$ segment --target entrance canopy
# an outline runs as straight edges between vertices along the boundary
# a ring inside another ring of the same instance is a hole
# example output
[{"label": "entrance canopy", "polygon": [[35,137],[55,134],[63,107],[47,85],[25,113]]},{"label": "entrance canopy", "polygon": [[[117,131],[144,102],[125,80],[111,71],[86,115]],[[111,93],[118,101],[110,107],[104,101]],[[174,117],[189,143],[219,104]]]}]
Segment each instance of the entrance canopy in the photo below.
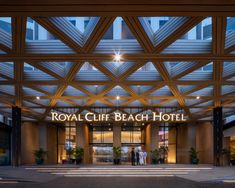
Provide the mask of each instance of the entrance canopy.
[{"label": "entrance canopy", "polygon": [[[67,3],[64,7],[62,2],[55,2],[58,4],[42,3],[43,7],[25,3],[18,6],[0,4],[0,114],[10,114],[12,105],[22,108],[23,120],[50,120],[51,112],[54,108],[79,107],[84,111],[88,111],[93,107],[117,108],[124,107],[164,107],[181,109],[190,119],[201,120],[212,120],[212,108],[223,106],[224,117],[235,113],[235,24],[235,5],[212,1],[220,6],[210,5],[209,1],[199,6],[192,1],[187,5],[182,2],[172,5],[166,1],[165,5],[161,3],[156,3],[152,5],[127,4],[119,2],[116,6],[110,4],[106,6],[82,4]],[[169,9],[164,9],[164,7],[171,5]],[[217,12],[218,7],[222,8]]]}]

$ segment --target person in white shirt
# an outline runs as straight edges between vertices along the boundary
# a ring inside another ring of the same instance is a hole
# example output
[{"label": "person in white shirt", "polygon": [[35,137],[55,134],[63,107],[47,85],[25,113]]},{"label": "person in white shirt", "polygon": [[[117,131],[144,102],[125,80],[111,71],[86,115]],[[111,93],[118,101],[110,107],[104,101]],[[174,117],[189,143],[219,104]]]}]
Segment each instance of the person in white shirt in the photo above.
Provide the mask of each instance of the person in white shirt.
[{"label": "person in white shirt", "polygon": [[139,161],[140,165],[144,165],[144,161],[143,152],[141,150],[139,153]]},{"label": "person in white shirt", "polygon": [[147,152],[145,151],[144,150],[143,155],[144,165],[148,164],[147,163]]}]

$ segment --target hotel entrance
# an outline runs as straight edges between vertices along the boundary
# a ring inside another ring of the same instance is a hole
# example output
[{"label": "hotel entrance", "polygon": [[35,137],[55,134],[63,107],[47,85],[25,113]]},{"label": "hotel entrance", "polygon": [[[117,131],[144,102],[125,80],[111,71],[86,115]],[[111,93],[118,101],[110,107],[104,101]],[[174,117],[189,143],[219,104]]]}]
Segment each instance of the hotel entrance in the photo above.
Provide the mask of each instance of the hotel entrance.
[{"label": "hotel entrance", "polygon": [[113,124],[109,123],[102,123],[92,124],[93,123],[89,124],[89,144],[92,151],[92,163],[95,164],[112,164],[113,162]]},{"label": "hotel entrance", "polygon": [[120,147],[121,151],[121,164],[130,164],[131,160],[130,154],[133,147],[136,153],[137,152],[142,150],[148,152],[148,164],[152,164],[152,151],[158,149],[159,160],[158,163],[176,163],[177,143],[177,125],[168,123],[155,124],[153,123],[131,122],[120,123],[114,122],[100,122],[94,123],[75,124],[77,123],[66,123],[65,129],[61,129],[59,133],[61,136],[61,130],[65,130],[64,142],[59,141],[58,148],[58,163],[68,163],[68,159],[73,161],[72,153],[69,152],[79,146],[84,148],[84,162],[88,164],[95,164],[102,165],[113,164],[113,147]]}]

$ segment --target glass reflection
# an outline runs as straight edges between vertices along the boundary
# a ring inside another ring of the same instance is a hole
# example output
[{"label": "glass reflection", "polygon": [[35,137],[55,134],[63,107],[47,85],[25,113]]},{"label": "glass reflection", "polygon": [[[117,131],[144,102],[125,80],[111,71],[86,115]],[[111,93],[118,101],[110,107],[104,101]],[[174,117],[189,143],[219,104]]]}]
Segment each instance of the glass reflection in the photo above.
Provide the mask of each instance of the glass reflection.
[{"label": "glass reflection", "polygon": [[106,163],[112,163],[113,161],[113,148],[111,147],[107,147],[93,146],[93,164]]}]

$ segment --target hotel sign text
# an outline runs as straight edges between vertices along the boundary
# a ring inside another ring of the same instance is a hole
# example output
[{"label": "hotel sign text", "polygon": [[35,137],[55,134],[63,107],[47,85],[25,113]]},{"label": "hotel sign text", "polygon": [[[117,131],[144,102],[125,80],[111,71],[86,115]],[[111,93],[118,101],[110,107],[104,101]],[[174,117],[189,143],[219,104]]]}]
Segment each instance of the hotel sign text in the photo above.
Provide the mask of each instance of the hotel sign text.
[{"label": "hotel sign text", "polygon": [[85,121],[89,122],[110,121],[118,121],[131,122],[138,121],[136,122],[151,121],[157,121],[164,122],[173,121],[180,122],[185,121],[187,120],[184,114],[171,113],[155,112],[151,113],[153,114],[144,114],[138,113],[140,114],[134,114],[118,113],[116,112],[112,114],[103,114],[105,113],[99,114],[89,112],[83,115],[78,113],[69,113],[71,114],[53,112],[51,114],[51,119],[52,121],[71,122],[80,122]]}]

